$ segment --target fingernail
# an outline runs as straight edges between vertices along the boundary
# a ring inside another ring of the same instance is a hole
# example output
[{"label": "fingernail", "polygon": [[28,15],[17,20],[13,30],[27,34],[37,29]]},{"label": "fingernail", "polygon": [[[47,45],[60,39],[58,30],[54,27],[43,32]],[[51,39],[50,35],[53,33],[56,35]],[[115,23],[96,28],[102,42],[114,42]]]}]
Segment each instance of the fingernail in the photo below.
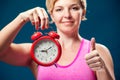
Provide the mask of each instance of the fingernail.
[{"label": "fingernail", "polygon": [[39,30],[39,26],[35,26],[36,30]]},{"label": "fingernail", "polygon": [[41,29],[44,30],[45,28],[46,27],[42,26]]},{"label": "fingernail", "polygon": [[48,29],[48,26],[46,26],[46,29]]},{"label": "fingernail", "polygon": [[35,25],[35,22],[32,22],[32,25]]}]

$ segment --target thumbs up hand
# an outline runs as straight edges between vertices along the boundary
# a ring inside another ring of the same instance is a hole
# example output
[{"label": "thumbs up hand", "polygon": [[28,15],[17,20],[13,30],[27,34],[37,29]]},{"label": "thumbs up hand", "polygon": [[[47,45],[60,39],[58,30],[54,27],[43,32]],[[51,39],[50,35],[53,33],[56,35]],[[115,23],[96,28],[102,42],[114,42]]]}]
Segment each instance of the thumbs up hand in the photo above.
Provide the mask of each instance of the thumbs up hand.
[{"label": "thumbs up hand", "polygon": [[99,53],[96,48],[96,45],[95,38],[92,38],[91,41],[91,46],[90,53],[86,54],[85,56],[86,62],[90,68],[94,71],[96,71],[100,70],[104,68],[104,63],[100,55],[99,54]]}]

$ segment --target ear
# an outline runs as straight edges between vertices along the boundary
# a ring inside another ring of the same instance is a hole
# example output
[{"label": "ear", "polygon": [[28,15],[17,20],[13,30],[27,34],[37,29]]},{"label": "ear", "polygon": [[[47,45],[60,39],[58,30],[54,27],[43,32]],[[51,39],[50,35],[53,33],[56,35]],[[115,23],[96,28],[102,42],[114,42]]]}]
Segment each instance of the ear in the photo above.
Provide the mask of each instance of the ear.
[{"label": "ear", "polygon": [[86,10],[84,9],[83,8],[82,16],[85,16],[86,14]]},{"label": "ear", "polygon": [[83,9],[82,16],[82,20],[85,20],[86,18],[85,19],[86,11],[87,10]]}]

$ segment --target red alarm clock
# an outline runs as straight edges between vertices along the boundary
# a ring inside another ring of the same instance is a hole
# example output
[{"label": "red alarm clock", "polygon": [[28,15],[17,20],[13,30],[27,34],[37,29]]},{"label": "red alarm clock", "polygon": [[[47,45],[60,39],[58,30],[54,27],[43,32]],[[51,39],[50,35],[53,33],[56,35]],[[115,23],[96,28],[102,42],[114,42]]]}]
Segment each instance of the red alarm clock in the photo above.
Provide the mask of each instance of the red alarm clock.
[{"label": "red alarm clock", "polygon": [[45,66],[49,66],[55,64],[59,59],[61,55],[61,46],[57,39],[59,39],[59,36],[56,32],[52,31],[48,33],[48,35],[43,36],[41,32],[37,32],[32,35],[31,37],[32,41],[33,39],[34,41],[31,47],[31,55],[33,60],[39,65]]}]

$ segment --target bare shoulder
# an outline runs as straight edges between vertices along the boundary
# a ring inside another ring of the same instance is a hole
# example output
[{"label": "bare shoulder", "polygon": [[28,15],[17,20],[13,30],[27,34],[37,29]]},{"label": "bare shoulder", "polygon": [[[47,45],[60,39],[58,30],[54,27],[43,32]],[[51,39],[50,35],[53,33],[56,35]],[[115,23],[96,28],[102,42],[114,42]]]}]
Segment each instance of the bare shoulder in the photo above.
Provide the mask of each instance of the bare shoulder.
[{"label": "bare shoulder", "polygon": [[104,45],[102,44],[96,43],[96,48],[97,50],[106,54],[110,54],[110,52],[108,48]]},{"label": "bare shoulder", "polygon": [[96,43],[96,48],[99,53],[99,54],[103,59],[104,61],[108,62],[113,63],[112,58],[110,51],[106,46],[102,44]]},{"label": "bare shoulder", "polygon": [[103,61],[105,64],[107,72],[109,72],[111,75],[113,79],[114,80],[115,80],[114,73],[114,65],[113,60],[111,54],[109,50],[105,45],[99,44],[96,43],[96,49],[101,57]]}]

